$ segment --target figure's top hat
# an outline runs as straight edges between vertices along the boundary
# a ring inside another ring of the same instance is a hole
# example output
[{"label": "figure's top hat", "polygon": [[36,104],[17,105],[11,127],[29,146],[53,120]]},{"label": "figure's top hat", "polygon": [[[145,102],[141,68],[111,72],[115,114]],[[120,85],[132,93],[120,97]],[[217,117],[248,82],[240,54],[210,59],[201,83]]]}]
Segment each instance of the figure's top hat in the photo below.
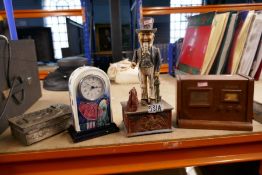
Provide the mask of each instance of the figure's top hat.
[{"label": "figure's top hat", "polygon": [[153,28],[154,18],[150,17],[143,17],[145,18],[141,18],[140,23],[140,29],[136,29],[137,34],[138,33],[143,32],[151,32],[155,33],[157,30],[157,28]]}]

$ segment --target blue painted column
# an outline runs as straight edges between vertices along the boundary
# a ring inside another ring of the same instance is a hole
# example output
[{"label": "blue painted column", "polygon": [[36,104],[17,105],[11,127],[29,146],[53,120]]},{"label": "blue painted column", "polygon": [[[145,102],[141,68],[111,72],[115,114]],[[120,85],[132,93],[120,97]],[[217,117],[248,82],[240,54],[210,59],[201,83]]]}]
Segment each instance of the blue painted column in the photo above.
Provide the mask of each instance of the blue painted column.
[{"label": "blue painted column", "polygon": [[140,28],[140,19],[143,18],[142,9],[142,0],[136,0],[136,12],[137,16],[136,14],[137,20],[137,28]]},{"label": "blue painted column", "polygon": [[[143,18],[142,9],[142,0],[136,0],[136,17],[137,23],[136,21],[137,25],[137,29],[141,28],[140,27],[140,19]],[[137,46],[140,47],[140,44],[138,40],[137,41]]]},{"label": "blue painted column", "polygon": [[120,1],[122,0],[109,0],[110,4],[110,10],[111,32],[111,36],[112,54],[112,62],[117,62],[122,60],[123,59],[122,54],[122,31],[121,20],[120,5]]},{"label": "blue painted column", "polygon": [[174,63],[173,56],[174,44],[173,43],[169,43],[168,50],[168,72],[169,74],[174,76],[175,75],[174,70],[175,64]]},{"label": "blue painted column", "polygon": [[[134,4],[132,0],[129,0],[130,8],[130,24],[131,38],[131,42],[132,50],[134,50],[136,46],[135,40],[136,41],[135,37],[136,37],[135,33],[136,15],[136,1],[134,1]],[[135,17],[135,21],[134,19]]]},{"label": "blue painted column", "polygon": [[90,26],[90,14],[89,10],[91,6],[90,0],[81,0],[81,3],[83,11],[83,16],[84,36],[84,44],[85,56],[87,59],[88,65],[90,65],[92,64],[91,51],[91,42],[90,35],[91,31]]},{"label": "blue painted column", "polygon": [[10,33],[10,39],[13,40],[18,40],[17,32],[14,18],[13,9],[12,0],[4,0],[4,4],[7,18],[8,22],[8,25]]}]

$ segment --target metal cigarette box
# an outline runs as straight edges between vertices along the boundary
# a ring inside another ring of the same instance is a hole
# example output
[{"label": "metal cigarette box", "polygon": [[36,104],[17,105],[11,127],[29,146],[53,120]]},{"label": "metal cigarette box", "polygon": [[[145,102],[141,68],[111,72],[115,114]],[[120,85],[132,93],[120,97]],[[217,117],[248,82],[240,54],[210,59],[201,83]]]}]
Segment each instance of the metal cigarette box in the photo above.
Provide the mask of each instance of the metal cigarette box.
[{"label": "metal cigarette box", "polygon": [[233,130],[252,130],[253,106],[253,102],[254,82],[252,78],[240,75],[177,75],[177,118],[178,126],[184,128],[214,129]]},{"label": "metal cigarette box", "polygon": [[9,119],[9,123],[11,128],[12,135],[26,145],[29,145],[42,140],[51,136],[59,133],[67,129],[70,125],[71,111],[70,106],[62,104],[56,104],[42,110],[22,115],[15,117]]}]

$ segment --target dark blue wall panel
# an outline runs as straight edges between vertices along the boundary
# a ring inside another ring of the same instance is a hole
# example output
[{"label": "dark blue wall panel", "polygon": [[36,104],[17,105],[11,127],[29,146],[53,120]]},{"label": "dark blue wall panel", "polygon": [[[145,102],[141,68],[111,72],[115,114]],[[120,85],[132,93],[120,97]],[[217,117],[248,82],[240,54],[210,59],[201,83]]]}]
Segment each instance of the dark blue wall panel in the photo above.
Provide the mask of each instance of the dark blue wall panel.
[{"label": "dark blue wall panel", "polygon": [[[13,6],[14,10],[32,9],[41,9],[42,7],[42,1],[40,0],[13,0]],[[43,19],[16,19],[16,25],[19,26],[43,26]],[[0,1],[0,10],[4,10],[4,6],[3,1]]]},{"label": "dark blue wall panel", "polygon": [[[41,9],[41,7],[42,1],[40,0],[13,0],[12,3],[13,1],[13,5],[14,9],[20,10],[23,9]],[[0,9],[3,10],[4,8],[3,1],[0,1]]]}]

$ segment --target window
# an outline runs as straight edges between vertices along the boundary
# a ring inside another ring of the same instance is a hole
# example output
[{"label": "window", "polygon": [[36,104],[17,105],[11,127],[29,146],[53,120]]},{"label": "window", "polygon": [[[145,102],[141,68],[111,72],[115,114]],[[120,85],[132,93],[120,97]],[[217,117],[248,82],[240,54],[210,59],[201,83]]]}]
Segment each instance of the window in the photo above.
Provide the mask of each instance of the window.
[{"label": "window", "polygon": [[[62,53],[61,48],[65,48],[68,47],[67,29],[66,26],[66,17],[62,16],[58,17],[48,17],[44,19],[44,23],[46,27],[51,27],[52,31],[52,35],[53,41],[54,46],[55,58],[58,59],[62,58]],[[43,9],[53,10],[66,9],[77,9],[81,8],[81,4],[80,0],[43,0]],[[80,16],[73,16],[69,17],[69,18],[81,24],[82,24],[82,17]]]},{"label": "window", "polygon": [[[197,14],[195,13],[178,13],[176,14],[171,14],[170,17],[170,43],[174,43],[177,40],[182,37],[184,37],[187,25],[187,17]],[[170,6],[173,7],[177,7],[194,6],[198,6],[202,5],[202,0],[170,0]]]}]

